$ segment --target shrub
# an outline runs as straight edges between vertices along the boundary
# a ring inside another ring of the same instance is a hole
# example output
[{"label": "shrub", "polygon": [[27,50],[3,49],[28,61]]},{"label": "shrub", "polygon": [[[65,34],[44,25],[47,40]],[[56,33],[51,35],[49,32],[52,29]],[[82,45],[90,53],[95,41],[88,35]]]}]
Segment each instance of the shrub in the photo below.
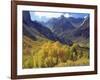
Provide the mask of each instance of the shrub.
[{"label": "shrub", "polygon": [[34,63],[34,67],[52,67],[61,62],[66,62],[69,56],[70,51],[68,46],[64,45],[60,44],[62,43],[56,42],[49,42],[45,43],[42,45],[40,50],[35,54],[33,59]]}]

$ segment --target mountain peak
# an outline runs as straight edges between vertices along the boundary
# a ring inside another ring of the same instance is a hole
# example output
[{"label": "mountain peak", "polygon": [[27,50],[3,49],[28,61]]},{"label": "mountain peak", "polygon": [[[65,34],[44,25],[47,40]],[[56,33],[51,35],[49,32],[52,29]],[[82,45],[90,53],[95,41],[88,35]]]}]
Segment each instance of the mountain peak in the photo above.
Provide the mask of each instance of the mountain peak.
[{"label": "mountain peak", "polygon": [[65,18],[65,16],[63,15],[61,15],[61,18]]},{"label": "mountain peak", "polygon": [[60,20],[66,20],[67,18],[63,15],[62,15],[56,19]]}]

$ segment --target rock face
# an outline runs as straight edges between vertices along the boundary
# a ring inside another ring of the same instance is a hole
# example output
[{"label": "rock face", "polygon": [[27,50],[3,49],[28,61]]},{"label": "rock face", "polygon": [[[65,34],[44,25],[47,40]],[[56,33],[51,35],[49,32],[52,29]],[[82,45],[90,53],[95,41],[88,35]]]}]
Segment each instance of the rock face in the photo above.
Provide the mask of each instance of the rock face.
[{"label": "rock face", "polygon": [[55,33],[57,34],[67,31],[75,29],[75,28],[71,23],[68,18],[67,18],[62,15],[61,16],[57,18],[53,18],[51,19],[46,23],[49,28]]},{"label": "rock face", "polygon": [[[43,24],[37,21],[32,21],[30,17],[30,13],[28,11],[24,11],[23,14],[23,34],[29,37],[34,40],[37,40],[37,36],[40,37],[47,38],[54,41],[58,41],[64,44],[70,45],[74,44],[73,43],[71,40],[63,38],[64,37],[59,36],[55,33],[57,30],[56,28],[54,32],[46,26],[45,25],[41,25]],[[60,33],[60,31],[57,32]]]},{"label": "rock face", "polygon": [[[57,38],[56,35],[55,35],[51,32],[51,30],[46,27],[43,26],[42,24],[36,21],[31,21],[29,12],[26,12],[23,14],[23,23],[24,25],[23,25],[24,34],[29,34],[32,35],[31,37],[33,36],[34,37],[35,36],[45,37],[51,40],[57,40]],[[25,16],[25,19],[24,16]],[[26,23],[26,26],[25,26]],[[27,33],[27,32],[29,32]],[[33,36],[33,35],[35,35]]]},{"label": "rock face", "polygon": [[58,41],[64,44],[71,45],[74,43],[72,41],[75,39],[80,39],[78,38],[82,37],[82,39],[87,39],[85,40],[89,39],[89,28],[90,30],[89,25],[90,27],[89,22],[89,16],[88,16],[85,18],[75,18],[71,17],[67,18],[62,15],[60,17],[56,18],[52,18],[50,19],[46,22],[33,21],[31,20],[29,11],[23,11],[23,34],[29,37],[34,40],[37,40],[37,37],[40,37],[49,39],[54,41]]},{"label": "rock face", "polygon": [[89,22],[89,16],[88,16],[85,18],[77,18],[71,17],[67,18],[62,15],[63,16],[61,16],[57,18],[52,18],[46,22],[48,23],[44,24],[47,25],[48,28],[54,33],[61,38],[62,38],[62,42],[65,40],[71,40],[72,41],[78,39],[80,40],[79,38],[83,38],[81,40],[83,39],[85,40],[89,39],[89,28],[90,30],[89,25],[90,27]]},{"label": "rock face", "polygon": [[87,19],[86,17],[84,21],[79,28],[75,30],[73,34],[74,34],[75,37],[79,37],[80,36],[86,38],[86,39],[89,38],[89,31],[90,33],[89,28],[90,30],[89,25],[90,27],[89,22],[89,17],[87,17]]}]

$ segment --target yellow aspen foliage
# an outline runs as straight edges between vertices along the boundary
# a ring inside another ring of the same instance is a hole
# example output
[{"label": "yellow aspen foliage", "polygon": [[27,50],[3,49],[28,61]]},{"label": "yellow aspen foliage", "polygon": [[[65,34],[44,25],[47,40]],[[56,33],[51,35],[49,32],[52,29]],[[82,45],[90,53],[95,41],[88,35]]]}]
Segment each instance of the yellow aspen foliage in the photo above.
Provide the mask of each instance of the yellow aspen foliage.
[{"label": "yellow aspen foliage", "polygon": [[[89,50],[85,49],[86,48],[82,48],[76,43],[75,43],[71,46],[66,45],[68,44],[63,44],[58,41],[54,41],[56,42],[49,40],[45,40],[41,39],[39,43],[39,41],[35,41],[31,44],[29,44],[33,47],[27,47],[27,44],[23,46],[25,46],[25,47],[23,51],[23,68],[37,68],[52,67],[60,67],[69,66],[88,65],[89,63]],[[27,42],[28,44],[28,41]]]}]

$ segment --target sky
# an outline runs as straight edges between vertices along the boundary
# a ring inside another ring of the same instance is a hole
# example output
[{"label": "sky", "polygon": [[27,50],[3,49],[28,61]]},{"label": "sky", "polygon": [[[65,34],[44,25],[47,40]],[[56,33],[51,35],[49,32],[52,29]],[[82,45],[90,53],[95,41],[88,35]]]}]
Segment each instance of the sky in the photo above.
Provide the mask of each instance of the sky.
[{"label": "sky", "polygon": [[37,12],[39,11],[35,12],[37,11],[33,12],[35,11],[30,11],[31,19],[31,20],[35,21],[34,20],[40,21],[44,21],[44,22],[50,19],[51,18],[57,18],[61,16],[62,15],[63,15],[67,18],[71,17],[78,18],[84,18],[88,16],[90,14],[82,13],[73,13],[63,12],[65,13],[57,12]]}]

